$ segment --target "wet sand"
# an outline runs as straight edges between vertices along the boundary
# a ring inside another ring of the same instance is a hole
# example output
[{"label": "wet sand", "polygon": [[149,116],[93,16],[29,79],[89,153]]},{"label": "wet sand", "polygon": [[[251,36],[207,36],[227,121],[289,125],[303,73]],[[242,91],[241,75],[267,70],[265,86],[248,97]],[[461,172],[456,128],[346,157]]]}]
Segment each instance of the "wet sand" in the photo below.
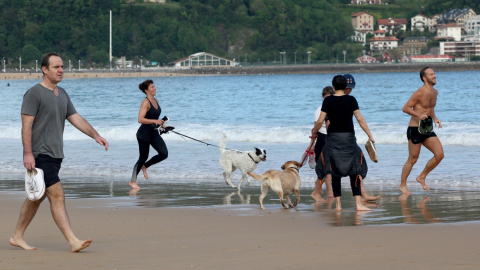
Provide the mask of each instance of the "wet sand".
[{"label": "wet sand", "polygon": [[344,211],[333,211],[334,203],[313,204],[309,196],[310,188],[301,189],[302,201],[297,209],[283,210],[274,194],[270,193],[265,200],[267,210],[260,210],[258,204],[259,186],[244,187],[239,194],[220,183],[210,182],[170,181],[166,183],[144,183],[144,188],[135,194],[123,181],[85,181],[67,178],[63,180],[67,199],[67,207],[74,231],[80,239],[94,238],[92,245],[78,254],[70,253],[67,243],[52,220],[48,202],[44,202],[25,235],[26,242],[40,249],[35,251],[24,251],[9,245],[8,240],[14,228],[24,197],[21,181],[0,180],[0,208],[2,213],[0,255],[0,269],[297,269],[308,268],[405,269],[471,269],[480,267],[480,196],[475,192],[452,190],[433,190],[427,193],[413,187],[414,194],[407,197],[400,196],[394,187],[367,187],[371,192],[382,196],[378,203],[369,205],[374,211],[359,214],[354,210],[351,196],[346,189],[342,200]]}]

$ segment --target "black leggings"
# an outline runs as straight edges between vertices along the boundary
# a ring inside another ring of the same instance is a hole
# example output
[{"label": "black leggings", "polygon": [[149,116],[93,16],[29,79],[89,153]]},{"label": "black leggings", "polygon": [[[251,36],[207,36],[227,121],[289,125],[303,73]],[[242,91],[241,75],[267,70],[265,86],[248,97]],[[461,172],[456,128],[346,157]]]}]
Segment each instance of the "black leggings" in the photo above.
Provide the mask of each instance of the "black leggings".
[{"label": "black leggings", "polygon": [[[361,196],[361,179],[359,175],[350,175],[350,182],[353,195],[354,196]],[[334,197],[340,197],[341,195],[341,177],[336,176],[332,176],[332,187],[334,195]]]},{"label": "black leggings", "polygon": [[[137,176],[144,165],[147,168],[166,159],[168,156],[168,151],[165,143],[161,136],[154,136],[150,142],[142,140],[137,137],[139,148],[139,153],[140,155],[138,160],[133,169],[131,181],[136,182]],[[149,155],[150,145],[159,153],[154,156],[147,162],[148,156]]]}]

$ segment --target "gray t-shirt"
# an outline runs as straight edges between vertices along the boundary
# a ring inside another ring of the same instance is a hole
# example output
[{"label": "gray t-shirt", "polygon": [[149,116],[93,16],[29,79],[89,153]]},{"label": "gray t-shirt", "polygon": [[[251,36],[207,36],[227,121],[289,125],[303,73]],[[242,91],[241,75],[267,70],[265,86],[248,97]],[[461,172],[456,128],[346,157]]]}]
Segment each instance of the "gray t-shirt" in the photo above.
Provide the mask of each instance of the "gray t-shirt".
[{"label": "gray t-shirt", "polygon": [[31,88],[25,93],[21,109],[21,114],[34,116],[34,120],[32,130],[32,151],[35,158],[40,154],[50,155],[53,158],[64,158],[63,147],[63,135],[66,118],[77,113],[66,91],[62,88],[58,87],[59,94],[57,97],[52,90],[46,88],[39,83]]}]

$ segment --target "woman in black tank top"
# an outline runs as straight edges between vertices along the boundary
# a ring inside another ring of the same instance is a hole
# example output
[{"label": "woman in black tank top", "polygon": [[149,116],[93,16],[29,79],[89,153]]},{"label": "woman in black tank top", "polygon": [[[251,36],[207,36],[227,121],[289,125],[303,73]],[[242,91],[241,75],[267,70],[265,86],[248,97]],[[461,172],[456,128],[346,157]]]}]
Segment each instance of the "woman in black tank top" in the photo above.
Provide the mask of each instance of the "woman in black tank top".
[{"label": "woman in black tank top", "polygon": [[[163,125],[164,121],[158,119],[161,113],[161,109],[155,97],[156,93],[156,88],[152,80],[147,80],[139,85],[139,89],[146,94],[146,98],[142,102],[139,110],[138,121],[141,125],[138,130],[136,135],[139,147],[139,158],[133,169],[132,176],[129,185],[134,189],[140,189],[137,183],[137,176],[141,169],[142,170],[145,178],[148,179],[147,168],[166,159],[168,156],[168,151],[165,142],[154,128],[155,125]],[[149,160],[147,161],[149,153],[150,145],[159,153]]]}]

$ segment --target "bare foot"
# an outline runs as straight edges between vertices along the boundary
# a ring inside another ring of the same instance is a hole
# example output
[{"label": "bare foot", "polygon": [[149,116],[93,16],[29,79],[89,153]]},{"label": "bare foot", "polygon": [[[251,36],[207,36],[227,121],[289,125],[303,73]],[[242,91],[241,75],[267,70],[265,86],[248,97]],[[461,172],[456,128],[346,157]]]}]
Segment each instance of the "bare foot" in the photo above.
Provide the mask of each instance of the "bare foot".
[{"label": "bare foot", "polygon": [[327,191],[327,199],[335,198],[333,192],[334,191]]},{"label": "bare foot", "polygon": [[426,178],[421,178],[419,175],[416,179],[417,182],[421,184],[423,189],[429,191],[430,189],[426,186],[425,179]]},{"label": "bare foot", "polygon": [[404,194],[408,194],[408,195],[412,194],[407,188],[406,186],[400,186],[399,188],[399,192],[400,191]]},{"label": "bare foot", "polygon": [[360,204],[357,204],[357,211],[369,211],[373,210],[369,208],[362,204],[358,205]]},{"label": "bare foot", "polygon": [[82,242],[83,241],[79,241],[76,245],[71,247],[71,251],[74,252],[79,252],[81,250],[86,248],[92,243],[93,239],[91,238],[87,240]]},{"label": "bare foot", "polygon": [[35,247],[30,246],[22,239],[16,239],[12,236],[9,241],[9,243],[13,246],[23,248],[25,250],[37,250],[37,248]]},{"label": "bare foot", "polygon": [[147,168],[144,166],[142,166],[142,169],[145,180],[146,179],[150,178],[148,177]]},{"label": "bare foot", "polygon": [[313,198],[316,203],[321,202],[326,202],[326,200],[321,197],[321,195],[314,191],[315,192],[312,192],[310,196],[311,196],[312,200]]},{"label": "bare foot", "polygon": [[380,198],[380,196],[372,196],[367,194],[363,196],[362,195],[362,200],[363,202],[374,201]]},{"label": "bare foot", "polygon": [[130,181],[129,184],[133,189],[140,189],[140,188],[136,182]]}]

